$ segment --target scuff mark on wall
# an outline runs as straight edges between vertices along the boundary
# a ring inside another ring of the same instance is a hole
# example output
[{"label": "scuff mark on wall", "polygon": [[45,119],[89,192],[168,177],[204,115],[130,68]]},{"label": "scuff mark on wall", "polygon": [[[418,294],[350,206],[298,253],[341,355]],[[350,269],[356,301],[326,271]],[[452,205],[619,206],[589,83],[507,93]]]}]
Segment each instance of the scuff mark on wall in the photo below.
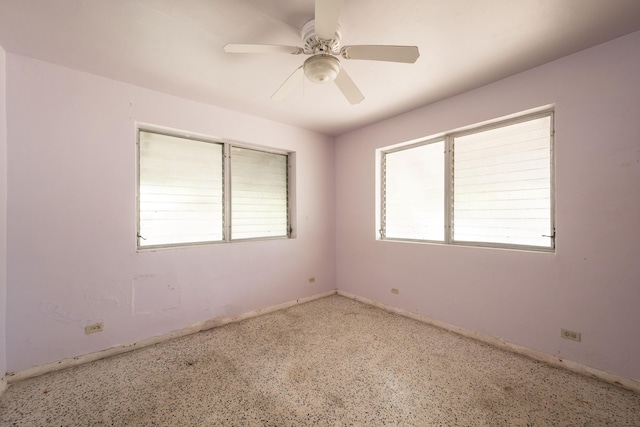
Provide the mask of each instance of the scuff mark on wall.
[{"label": "scuff mark on wall", "polygon": [[92,321],[77,316],[67,311],[61,306],[54,303],[48,302],[40,304],[40,312],[48,318],[57,322],[71,324],[84,328],[85,325],[92,323]]},{"label": "scuff mark on wall", "polygon": [[99,307],[109,307],[116,308],[120,307],[121,304],[119,299],[115,297],[101,297],[99,301]]},{"label": "scuff mark on wall", "polygon": [[241,306],[229,304],[216,308],[214,311],[215,314],[220,317],[227,318],[227,317],[232,318],[238,316],[243,313],[244,308]]},{"label": "scuff mark on wall", "polygon": [[133,314],[136,315],[150,314],[179,308],[181,303],[179,280],[178,276],[172,273],[159,275],[152,274],[141,275],[133,279],[132,293],[133,307]]}]

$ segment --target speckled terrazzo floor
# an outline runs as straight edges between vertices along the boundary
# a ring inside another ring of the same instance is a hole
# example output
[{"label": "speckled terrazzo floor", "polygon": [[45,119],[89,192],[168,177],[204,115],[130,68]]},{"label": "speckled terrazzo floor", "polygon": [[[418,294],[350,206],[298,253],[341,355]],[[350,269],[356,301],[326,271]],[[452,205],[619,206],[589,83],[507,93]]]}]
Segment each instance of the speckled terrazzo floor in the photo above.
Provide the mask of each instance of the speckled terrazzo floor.
[{"label": "speckled terrazzo floor", "polygon": [[640,395],[599,381],[540,363],[340,296],[332,296],[281,311],[88,364],[13,384],[0,399],[0,426],[550,426],[640,426]]}]

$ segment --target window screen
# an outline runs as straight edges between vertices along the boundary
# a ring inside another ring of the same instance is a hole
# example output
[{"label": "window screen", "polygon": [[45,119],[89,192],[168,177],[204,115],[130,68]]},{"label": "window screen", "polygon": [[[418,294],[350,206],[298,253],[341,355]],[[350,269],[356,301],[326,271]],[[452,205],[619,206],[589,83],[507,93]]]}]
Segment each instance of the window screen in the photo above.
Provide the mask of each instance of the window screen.
[{"label": "window screen", "polygon": [[231,193],[232,239],[242,239],[287,236],[288,232],[287,179],[287,155],[266,152],[233,146],[231,150]]},{"label": "window screen", "polygon": [[425,240],[444,240],[444,140],[408,149],[388,153],[385,157],[384,171],[385,175],[385,190],[384,205],[386,229],[384,237]]},{"label": "window screen", "polygon": [[139,137],[139,247],[203,242],[223,240],[223,214],[222,145],[218,144],[141,131]]},{"label": "window screen", "polygon": [[460,241],[485,242],[539,246],[549,246],[551,234],[551,183],[550,116],[539,118],[453,138],[454,165],[453,238]]}]

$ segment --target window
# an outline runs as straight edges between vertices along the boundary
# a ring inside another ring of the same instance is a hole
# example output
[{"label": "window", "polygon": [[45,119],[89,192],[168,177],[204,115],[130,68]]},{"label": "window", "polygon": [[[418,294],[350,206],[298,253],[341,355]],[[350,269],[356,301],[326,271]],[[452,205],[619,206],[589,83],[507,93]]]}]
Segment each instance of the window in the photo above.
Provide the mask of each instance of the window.
[{"label": "window", "polygon": [[550,110],[460,132],[452,132],[441,137],[418,142],[410,145],[381,150],[381,192],[380,239],[439,242],[443,243],[552,250],[555,244],[553,209],[553,174],[552,165],[553,114]]},{"label": "window", "polygon": [[386,154],[385,163],[386,178],[385,183],[385,199],[386,235],[395,238],[427,240],[444,240],[445,203],[444,194],[445,165],[442,158],[444,151],[444,141],[435,141],[411,149],[401,150]]},{"label": "window", "polygon": [[138,248],[146,248],[265,238],[290,237],[289,192],[289,169],[291,153],[272,151],[217,141],[187,137],[149,130],[138,129],[138,157],[139,167],[138,190]]},{"label": "window", "polygon": [[272,153],[233,146],[231,150],[231,194],[232,230],[234,239],[287,236],[288,227],[287,202],[287,155]]}]

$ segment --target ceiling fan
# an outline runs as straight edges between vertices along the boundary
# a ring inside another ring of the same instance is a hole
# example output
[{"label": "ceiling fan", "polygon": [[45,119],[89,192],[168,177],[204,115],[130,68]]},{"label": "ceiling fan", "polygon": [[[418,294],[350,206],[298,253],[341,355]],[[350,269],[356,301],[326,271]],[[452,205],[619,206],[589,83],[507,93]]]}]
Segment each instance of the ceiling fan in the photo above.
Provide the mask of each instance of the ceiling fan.
[{"label": "ceiling fan", "polygon": [[303,64],[293,72],[272,96],[273,100],[281,100],[287,97],[303,80],[304,76],[314,83],[327,83],[333,81],[346,98],[350,104],[358,104],[365,98],[342,66],[338,57],[345,59],[372,60],[408,63],[414,63],[420,55],[417,46],[377,45],[364,45],[340,46],[342,31],[338,20],[343,0],[315,0],[315,18],[305,24],[301,31],[301,35],[304,47],[258,44],[228,44],[223,47],[226,53],[273,53],[301,55],[311,55]]}]

